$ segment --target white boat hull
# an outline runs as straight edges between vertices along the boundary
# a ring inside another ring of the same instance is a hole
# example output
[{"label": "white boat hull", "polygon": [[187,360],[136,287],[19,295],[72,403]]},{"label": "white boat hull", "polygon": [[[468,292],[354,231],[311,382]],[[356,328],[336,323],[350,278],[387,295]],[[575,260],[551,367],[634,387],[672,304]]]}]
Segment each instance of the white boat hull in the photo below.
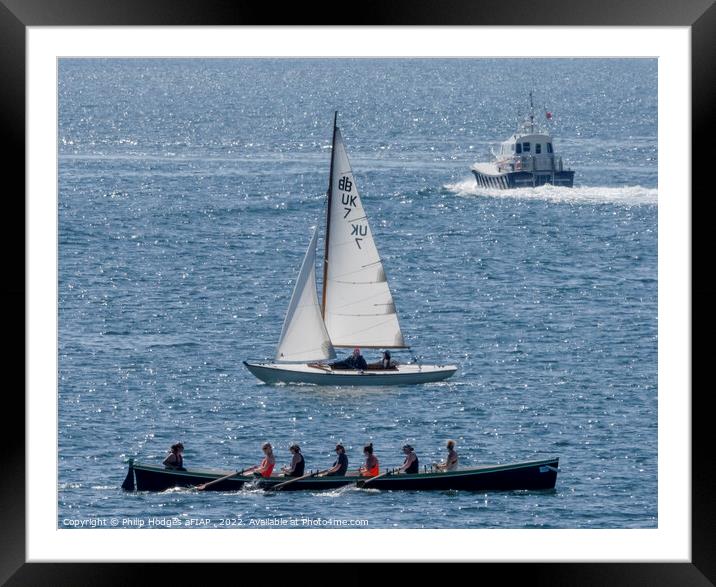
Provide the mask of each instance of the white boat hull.
[{"label": "white boat hull", "polygon": [[574,177],[575,172],[571,170],[555,171],[517,171],[507,172],[498,170],[496,166],[489,164],[474,164],[472,171],[479,187],[501,189],[508,189],[532,187],[537,187],[547,184],[562,187],[573,187]]},{"label": "white boat hull", "polygon": [[457,367],[453,365],[398,365],[396,370],[370,370],[366,371],[348,370],[331,370],[327,367],[314,367],[307,364],[287,364],[264,362],[250,362],[244,361],[244,364],[255,377],[268,384],[307,384],[337,386],[383,386],[417,384],[440,381],[448,378],[456,372]]}]

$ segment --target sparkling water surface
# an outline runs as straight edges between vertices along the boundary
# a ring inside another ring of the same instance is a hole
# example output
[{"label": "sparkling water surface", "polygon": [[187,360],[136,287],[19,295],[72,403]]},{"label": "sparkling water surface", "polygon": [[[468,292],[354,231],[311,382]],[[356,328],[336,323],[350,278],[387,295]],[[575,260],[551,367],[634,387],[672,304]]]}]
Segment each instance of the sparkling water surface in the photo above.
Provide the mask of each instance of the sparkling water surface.
[{"label": "sparkling water surface", "polygon": [[[293,517],[369,520],[367,528],[654,528],[657,522],[657,60],[587,59],[491,60],[231,60],[61,60],[59,64],[59,443],[58,528],[73,520],[209,519],[216,528],[222,519],[241,520],[242,525]],[[382,257],[407,341],[421,361],[459,364],[458,373],[444,383],[378,389],[263,385],[244,368],[242,360],[272,358],[294,281],[314,225],[323,223],[333,113],[336,109],[363,201]],[[462,465],[493,464],[559,455],[561,469],[554,492],[385,492],[348,488],[334,491],[268,494],[258,491],[207,494],[185,489],[156,493],[121,491],[128,458],[159,464],[174,441],[185,443],[185,465],[235,470],[259,462],[264,440],[275,444],[278,466],[289,463],[288,444],[300,443],[310,469],[331,465],[335,442],[344,442],[352,466],[359,464],[362,444],[371,440],[384,467],[402,464],[401,445],[410,442],[425,465],[444,458],[446,439],[455,438]],[[508,137],[527,110],[529,89],[534,89],[537,112],[552,111],[555,149],[575,171],[575,187],[493,191],[476,187],[469,165],[490,159],[489,146]]]}]

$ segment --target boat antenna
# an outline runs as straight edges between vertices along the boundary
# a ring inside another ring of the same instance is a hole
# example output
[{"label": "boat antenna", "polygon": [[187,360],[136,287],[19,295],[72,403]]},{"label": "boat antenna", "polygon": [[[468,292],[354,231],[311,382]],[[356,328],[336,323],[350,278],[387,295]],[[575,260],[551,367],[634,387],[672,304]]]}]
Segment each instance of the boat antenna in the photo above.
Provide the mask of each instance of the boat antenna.
[{"label": "boat antenna", "polygon": [[328,275],[328,257],[329,249],[330,227],[332,200],[332,190],[334,162],[336,145],[337,123],[338,110],[334,111],[334,120],[331,157],[329,176],[329,182],[327,194],[326,219],[326,226],[324,258],[322,298],[322,318],[325,320],[326,299]]},{"label": "boat antenna", "polygon": [[529,93],[530,101],[530,125],[531,133],[534,133],[534,114],[533,97],[533,93],[531,89]]}]

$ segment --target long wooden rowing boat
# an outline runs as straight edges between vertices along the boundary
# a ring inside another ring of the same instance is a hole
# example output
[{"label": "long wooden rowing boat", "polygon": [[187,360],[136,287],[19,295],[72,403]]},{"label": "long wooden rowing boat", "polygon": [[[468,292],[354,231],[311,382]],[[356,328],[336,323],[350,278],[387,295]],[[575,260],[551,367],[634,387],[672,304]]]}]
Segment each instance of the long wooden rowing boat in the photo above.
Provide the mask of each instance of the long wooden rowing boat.
[{"label": "long wooden rowing boat", "polygon": [[[551,489],[555,487],[558,468],[558,457],[543,460],[497,465],[487,465],[446,472],[426,471],[415,474],[394,473],[371,481],[365,488],[384,490],[534,490]],[[155,465],[138,463],[130,459],[128,474],[122,487],[127,490],[150,491],[162,491],[176,487],[192,487],[218,479],[227,475],[227,471],[205,469],[177,470]],[[350,474],[345,476],[309,477],[284,486],[280,490],[303,490],[322,491],[356,484],[368,478]],[[238,475],[213,484],[208,490],[217,491],[234,491],[249,487],[267,490],[291,478],[277,476],[258,478],[253,476]]]}]

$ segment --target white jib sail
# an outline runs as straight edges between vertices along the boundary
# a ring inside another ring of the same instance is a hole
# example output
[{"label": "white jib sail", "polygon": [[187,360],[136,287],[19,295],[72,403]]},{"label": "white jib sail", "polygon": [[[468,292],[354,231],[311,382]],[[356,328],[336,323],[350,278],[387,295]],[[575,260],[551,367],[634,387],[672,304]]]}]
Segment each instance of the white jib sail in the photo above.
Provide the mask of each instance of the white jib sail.
[{"label": "white jib sail", "polygon": [[336,358],[335,352],[322,318],[316,290],[316,279],[315,260],[317,237],[317,232],[315,229],[307,250],[296,282],[284,322],[276,354],[276,361],[307,361]]},{"label": "white jib sail", "polygon": [[405,347],[394,304],[379,254],[373,239],[357,188],[340,131],[336,129],[332,155],[331,202],[328,241],[328,267],[324,279],[326,283],[326,295],[324,321],[332,343],[336,346],[355,346],[388,348]]}]

